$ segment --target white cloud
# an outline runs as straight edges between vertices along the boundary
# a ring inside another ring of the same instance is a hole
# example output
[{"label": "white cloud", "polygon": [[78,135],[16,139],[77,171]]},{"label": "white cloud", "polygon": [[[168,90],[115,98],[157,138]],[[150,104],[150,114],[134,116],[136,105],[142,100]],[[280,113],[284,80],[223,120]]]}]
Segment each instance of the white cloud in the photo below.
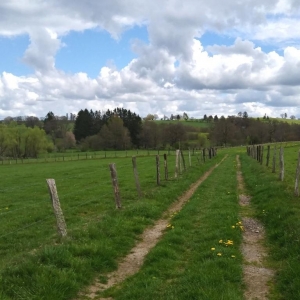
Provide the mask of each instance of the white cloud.
[{"label": "white cloud", "polygon": [[[225,2],[218,0],[204,1],[190,0],[186,1],[172,0],[165,3],[157,1],[147,1],[142,3],[136,0],[86,1],[71,0],[65,1],[52,0],[46,1],[33,0],[29,1],[11,1],[0,4],[0,35],[9,36],[28,34],[30,38],[30,44],[24,54],[23,61],[34,69],[34,75],[19,77],[4,71],[0,78],[0,118],[9,114],[20,115],[33,114],[42,116],[52,109],[58,114],[77,111],[82,108],[104,109],[122,106],[136,110],[142,115],[152,112],[167,114],[186,111],[193,116],[208,114],[228,114],[247,109],[256,114],[266,111],[277,113],[278,107],[290,107],[294,114],[299,113],[297,95],[300,85],[300,20],[299,1],[287,0],[245,0],[240,2],[229,0]],[[134,40],[132,47],[137,56],[127,66],[120,70],[113,67],[99,66],[99,74],[97,78],[91,78],[85,73],[68,74],[55,68],[55,57],[58,51],[62,47],[61,38],[71,31],[82,31],[93,28],[97,28],[108,31],[114,38],[121,39],[123,31],[140,24],[146,25],[149,33],[149,45]],[[201,36],[206,30],[210,30],[237,37],[232,46],[212,45],[204,49],[201,44]],[[284,49],[283,56],[273,51],[267,53],[254,44],[258,40],[275,45]]]}]

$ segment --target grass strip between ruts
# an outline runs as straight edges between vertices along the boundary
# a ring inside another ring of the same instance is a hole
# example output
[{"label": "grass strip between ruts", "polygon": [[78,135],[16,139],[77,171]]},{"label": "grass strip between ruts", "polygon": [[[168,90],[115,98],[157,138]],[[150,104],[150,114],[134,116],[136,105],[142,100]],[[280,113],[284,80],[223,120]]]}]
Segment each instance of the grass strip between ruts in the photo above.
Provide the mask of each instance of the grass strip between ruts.
[{"label": "grass strip between ruts", "polygon": [[194,299],[226,299],[230,300],[243,299],[242,268],[242,257],[239,249],[242,235],[240,227],[236,224],[240,221],[238,217],[239,207],[237,193],[235,156],[231,155],[204,181],[181,211],[174,215],[162,239],[148,255],[140,272],[125,281],[121,286],[113,288],[102,293],[102,297],[112,297],[116,299],[185,299],[189,300]]}]

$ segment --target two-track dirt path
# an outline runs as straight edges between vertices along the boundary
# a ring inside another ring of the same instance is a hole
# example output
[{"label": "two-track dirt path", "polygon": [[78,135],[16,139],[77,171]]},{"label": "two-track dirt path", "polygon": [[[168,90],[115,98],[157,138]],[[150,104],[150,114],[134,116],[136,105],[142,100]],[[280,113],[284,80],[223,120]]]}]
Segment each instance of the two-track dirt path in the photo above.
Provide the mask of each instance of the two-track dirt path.
[{"label": "two-track dirt path", "polygon": [[239,157],[239,156],[236,157],[237,169],[237,176],[239,196],[239,203],[241,207],[241,211],[240,215],[242,223],[244,227],[243,236],[243,240],[241,250],[244,257],[243,274],[246,287],[244,295],[246,300],[261,300],[268,299],[268,297],[270,286],[269,284],[274,276],[274,272],[265,266],[265,260],[267,256],[267,251],[263,244],[265,236],[263,225],[257,220],[251,217],[253,213],[252,209],[250,205],[251,198],[245,194],[245,190]]},{"label": "two-track dirt path", "polygon": [[[108,278],[107,283],[104,284],[97,280],[90,286],[89,286],[84,294],[79,295],[79,300],[81,297],[86,298],[94,299],[97,297],[97,293],[105,290],[123,281],[128,277],[138,272],[142,265],[147,254],[158,242],[162,236],[172,216],[172,214],[182,209],[184,205],[190,198],[201,184],[227,157],[226,155],[222,160],[222,161],[211,168],[194,183],[176,202],[171,205],[167,211],[165,211],[161,219],[157,220],[153,226],[146,229],[140,238],[140,240],[130,252],[119,264],[117,270],[107,275]],[[109,300],[110,298],[97,298],[100,299],[105,299]]]}]

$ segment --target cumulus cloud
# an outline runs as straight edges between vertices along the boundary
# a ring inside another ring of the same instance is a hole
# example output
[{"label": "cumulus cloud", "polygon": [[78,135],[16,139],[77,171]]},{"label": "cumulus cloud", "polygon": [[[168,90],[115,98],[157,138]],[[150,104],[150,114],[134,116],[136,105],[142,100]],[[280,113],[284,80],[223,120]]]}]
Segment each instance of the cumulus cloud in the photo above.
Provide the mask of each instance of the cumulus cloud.
[{"label": "cumulus cloud", "polygon": [[[82,108],[106,109],[121,106],[134,109],[142,115],[155,112],[160,115],[186,111],[193,116],[201,116],[205,114],[230,114],[247,109],[261,115],[263,110],[276,111],[278,107],[297,107],[299,103],[296,96],[299,92],[300,80],[300,6],[299,1],[289,0],[245,0],[239,3],[233,0],[223,1],[218,0],[204,1],[191,0],[185,1],[173,0],[163,3],[156,1],[141,2],[136,0],[87,1],[71,0],[63,1],[53,0],[45,1],[34,0],[30,1],[12,1],[0,3],[0,36],[11,36],[26,34],[30,36],[30,44],[24,54],[23,61],[34,69],[34,73],[29,76],[18,77],[4,71],[0,77],[0,118],[9,115],[24,115],[28,114],[43,115],[57,107],[57,115],[77,111]],[[81,31],[96,28],[109,32],[114,39],[122,39],[122,33],[137,25],[147,26],[149,37],[149,45],[134,39],[132,48],[137,57],[120,70],[110,66],[99,66],[99,75],[95,78],[91,78],[85,73],[70,74],[56,68],[55,63],[56,54],[63,45],[60,39],[72,31]],[[237,38],[232,46],[215,44],[204,48],[201,42],[201,36],[208,30]],[[283,55],[278,51],[265,51],[256,45],[257,40],[269,43],[283,49]]]}]

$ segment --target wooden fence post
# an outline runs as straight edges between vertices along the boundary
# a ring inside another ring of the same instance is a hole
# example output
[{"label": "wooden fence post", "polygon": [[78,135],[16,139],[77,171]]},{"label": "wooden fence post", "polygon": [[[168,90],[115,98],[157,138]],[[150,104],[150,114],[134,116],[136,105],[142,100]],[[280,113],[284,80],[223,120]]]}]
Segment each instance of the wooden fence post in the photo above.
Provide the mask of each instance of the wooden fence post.
[{"label": "wooden fence post", "polygon": [[174,177],[177,178],[178,176],[178,172],[179,158],[179,151],[181,150],[176,150],[176,156],[175,169],[175,173]]},{"label": "wooden fence post", "polygon": [[156,171],[157,175],[157,185],[160,185],[160,166],[159,155],[156,155],[156,167],[157,173]]},{"label": "wooden fence post", "polygon": [[112,182],[114,193],[115,198],[116,208],[119,209],[121,208],[121,204],[120,193],[118,184],[117,173],[115,163],[109,164],[109,166],[110,169]]},{"label": "wooden fence post", "polygon": [[261,166],[263,164],[264,152],[264,147],[262,144],[261,146],[260,161]]},{"label": "wooden fence post", "polygon": [[203,162],[205,162],[206,150],[207,149],[203,148]]},{"label": "wooden fence post", "polygon": [[168,169],[167,160],[167,156],[168,155],[164,154],[164,162],[165,176],[165,180],[168,180]]},{"label": "wooden fence post", "polygon": [[136,188],[138,193],[138,197],[141,198],[141,191],[138,175],[136,161],[136,157],[133,156],[132,159],[133,169],[135,180]]},{"label": "wooden fence post", "polygon": [[191,167],[191,152],[189,147],[189,167]]},{"label": "wooden fence post", "polygon": [[184,157],[183,152],[184,151],[180,150],[182,160],[184,172],[186,169],[185,161]]},{"label": "wooden fence post", "polygon": [[276,148],[277,148],[275,144],[274,149],[273,160],[272,173],[275,173],[276,169]]},{"label": "wooden fence post", "polygon": [[270,145],[268,145],[267,150],[266,165],[267,166],[269,166],[270,152]]},{"label": "wooden fence post", "polygon": [[300,167],[300,151],[299,149],[298,156],[298,161],[296,170],[295,185],[294,192],[295,196],[299,196],[299,183]]},{"label": "wooden fence post", "polygon": [[55,180],[53,179],[46,179],[46,180],[48,187],[49,192],[51,199],[54,212],[56,218],[57,224],[58,233],[59,233],[61,237],[65,237],[67,234],[66,224],[65,221],[64,217],[60,204],[56,187]]},{"label": "wooden fence post", "polygon": [[282,182],[284,179],[284,149],[281,145],[280,150],[280,159],[279,157],[280,163],[280,171],[279,178]]}]

